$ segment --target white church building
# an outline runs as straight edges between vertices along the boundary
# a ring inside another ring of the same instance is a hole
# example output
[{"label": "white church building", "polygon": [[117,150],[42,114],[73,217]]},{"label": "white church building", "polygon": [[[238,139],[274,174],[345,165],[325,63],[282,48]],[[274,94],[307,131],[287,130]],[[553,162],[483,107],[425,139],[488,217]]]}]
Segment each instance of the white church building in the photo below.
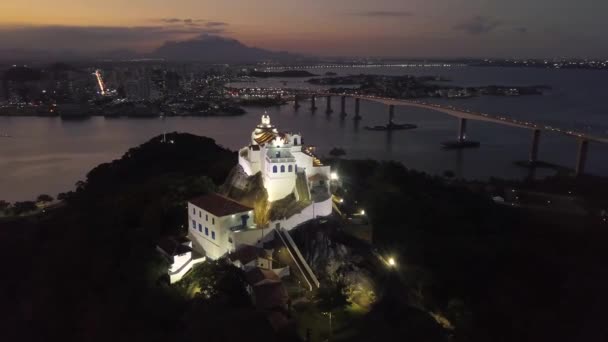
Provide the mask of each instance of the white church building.
[{"label": "white church building", "polygon": [[[269,115],[263,115],[260,123],[252,133],[250,145],[239,150],[239,163],[247,175],[252,176],[261,171],[265,187],[268,193],[268,200],[272,202],[283,198],[293,193],[297,196],[302,195],[295,189],[298,178],[309,184],[309,187],[328,187],[330,176],[330,167],[322,164],[319,159],[314,156],[314,148],[303,146],[301,133],[281,133],[271,124]],[[317,181],[313,184],[309,183],[313,180]]]},{"label": "white church building", "polygon": [[239,165],[248,177],[261,173],[270,204],[293,194],[302,207],[299,212],[291,213],[289,217],[276,218],[266,227],[257,227],[254,223],[254,209],[219,194],[206,195],[189,201],[188,206],[189,237],[193,242],[193,248],[212,260],[235,252],[242,246],[260,246],[268,234],[275,229],[289,230],[309,220],[330,215],[332,211],[332,200],[329,186],[331,170],[329,166],[324,166],[314,154],[314,148],[303,146],[301,134],[280,132],[271,124],[269,115],[265,115],[252,133],[250,143],[239,151]]}]

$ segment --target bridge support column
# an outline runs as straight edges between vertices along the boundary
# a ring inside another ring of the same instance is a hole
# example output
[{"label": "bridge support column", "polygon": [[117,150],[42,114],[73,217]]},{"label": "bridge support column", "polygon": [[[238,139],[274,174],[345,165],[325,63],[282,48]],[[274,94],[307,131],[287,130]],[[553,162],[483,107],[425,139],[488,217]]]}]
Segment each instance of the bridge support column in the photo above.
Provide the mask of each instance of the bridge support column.
[{"label": "bridge support column", "polygon": [[342,117],[346,116],[345,106],[346,100],[346,96],[341,96],[341,110],[340,114]]},{"label": "bridge support column", "polygon": [[459,120],[459,126],[458,141],[459,143],[463,143],[466,139],[466,133],[467,119],[461,118]]},{"label": "bridge support column", "polygon": [[388,123],[390,126],[393,122],[394,114],[394,109],[395,109],[394,105],[389,105],[389,112],[388,110],[389,116]]},{"label": "bridge support column", "polygon": [[331,103],[332,98],[331,96],[327,96],[326,99],[326,114],[330,114],[334,112],[333,111]]},{"label": "bridge support column", "polygon": [[360,98],[355,98],[355,115],[354,119],[356,120],[360,120],[362,117],[360,115]]},{"label": "bridge support column", "polygon": [[451,141],[443,142],[442,145],[447,149],[476,148],[480,146],[480,142],[469,140],[467,138],[467,123],[468,119],[459,117],[459,125],[458,136],[456,141]]},{"label": "bridge support column", "polygon": [[535,164],[538,160],[538,151],[541,131],[539,129],[535,129],[533,132],[533,137],[532,144],[529,157],[529,161],[531,165]]},{"label": "bridge support column", "polygon": [[578,151],[577,162],[575,172],[576,176],[579,176],[583,174],[587,157],[588,151],[588,140],[583,139],[579,141],[579,147]]},{"label": "bridge support column", "polygon": [[299,100],[299,96],[297,95],[295,95],[294,100],[294,109],[296,109],[296,110],[300,108]]}]

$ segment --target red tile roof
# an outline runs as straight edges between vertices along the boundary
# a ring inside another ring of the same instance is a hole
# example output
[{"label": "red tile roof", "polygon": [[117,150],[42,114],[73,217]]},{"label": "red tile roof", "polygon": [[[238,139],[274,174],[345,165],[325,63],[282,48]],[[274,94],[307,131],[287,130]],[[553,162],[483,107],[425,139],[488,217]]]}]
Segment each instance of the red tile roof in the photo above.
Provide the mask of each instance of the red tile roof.
[{"label": "red tile roof", "polygon": [[247,282],[252,286],[256,286],[260,285],[263,281],[265,284],[270,283],[280,283],[281,281],[279,276],[271,270],[267,270],[255,267],[257,268],[252,269],[245,273],[245,277]]},{"label": "red tile roof", "polygon": [[230,261],[235,261],[239,260],[243,265],[246,265],[252,261],[258,258],[268,258],[268,254],[264,249],[249,245],[241,245],[235,252],[230,254],[229,257]]},{"label": "red tile roof", "polygon": [[198,197],[189,201],[192,204],[218,217],[221,217],[253,210],[253,208],[245,206],[233,200],[215,193]]}]

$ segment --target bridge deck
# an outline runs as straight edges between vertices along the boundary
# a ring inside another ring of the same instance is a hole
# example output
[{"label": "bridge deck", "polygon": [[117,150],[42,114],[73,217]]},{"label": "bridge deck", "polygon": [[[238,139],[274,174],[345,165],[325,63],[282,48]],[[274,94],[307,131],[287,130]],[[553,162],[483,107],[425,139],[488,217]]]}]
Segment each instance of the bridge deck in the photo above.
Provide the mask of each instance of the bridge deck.
[{"label": "bridge deck", "polygon": [[554,132],[577,138],[581,140],[585,140],[602,143],[608,143],[608,137],[595,136],[582,133],[541,124],[537,124],[529,121],[519,120],[503,116],[498,116],[490,114],[480,113],[459,109],[449,106],[445,106],[410,100],[390,98],[366,95],[337,94],[323,93],[315,93],[313,94],[306,94],[312,96],[343,96],[381,103],[386,105],[405,106],[420,108],[440,112],[455,117],[464,119],[488,122],[513,127],[529,129],[537,129],[543,131]]}]

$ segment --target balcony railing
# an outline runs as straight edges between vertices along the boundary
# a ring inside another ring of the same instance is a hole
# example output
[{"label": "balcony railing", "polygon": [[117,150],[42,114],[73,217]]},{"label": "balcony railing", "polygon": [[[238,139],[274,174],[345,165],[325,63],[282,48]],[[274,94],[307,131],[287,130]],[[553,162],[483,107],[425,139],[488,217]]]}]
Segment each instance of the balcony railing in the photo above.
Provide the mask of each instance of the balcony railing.
[{"label": "balcony railing", "polygon": [[293,157],[284,158],[278,157],[272,157],[266,156],[267,161],[271,163],[281,163],[294,162],[297,160]]}]

